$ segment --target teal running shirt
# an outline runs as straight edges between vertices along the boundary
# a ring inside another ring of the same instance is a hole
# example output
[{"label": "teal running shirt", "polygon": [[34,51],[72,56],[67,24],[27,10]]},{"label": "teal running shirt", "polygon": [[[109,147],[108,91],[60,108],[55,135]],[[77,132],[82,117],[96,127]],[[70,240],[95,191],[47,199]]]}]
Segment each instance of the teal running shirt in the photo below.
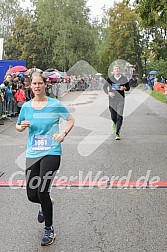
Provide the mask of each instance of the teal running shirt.
[{"label": "teal running shirt", "polygon": [[59,134],[59,122],[62,117],[65,121],[70,114],[67,108],[58,100],[48,97],[48,101],[45,107],[39,110],[34,109],[31,105],[31,101],[24,103],[21,109],[18,119],[17,124],[21,124],[21,121],[25,120],[30,122],[29,132],[27,145],[26,158],[35,158],[44,156],[49,155],[62,155],[61,144],[57,141],[52,139],[54,134]]}]

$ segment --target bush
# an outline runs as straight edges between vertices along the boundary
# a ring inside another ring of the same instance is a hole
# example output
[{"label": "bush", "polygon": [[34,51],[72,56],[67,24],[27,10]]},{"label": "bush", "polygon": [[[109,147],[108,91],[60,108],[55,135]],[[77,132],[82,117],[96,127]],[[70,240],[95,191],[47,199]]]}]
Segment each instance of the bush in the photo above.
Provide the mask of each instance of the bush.
[{"label": "bush", "polygon": [[157,77],[159,81],[161,80],[161,76],[163,76],[167,78],[167,60],[161,59],[160,60],[152,61],[151,62],[147,64],[147,68],[149,72],[148,73],[152,70],[156,70],[158,73]]}]

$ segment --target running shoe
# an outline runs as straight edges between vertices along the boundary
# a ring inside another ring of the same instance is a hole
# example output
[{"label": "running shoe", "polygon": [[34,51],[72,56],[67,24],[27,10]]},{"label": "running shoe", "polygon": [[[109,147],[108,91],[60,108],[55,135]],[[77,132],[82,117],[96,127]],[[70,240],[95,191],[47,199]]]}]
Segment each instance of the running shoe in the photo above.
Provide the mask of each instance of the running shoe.
[{"label": "running shoe", "polygon": [[115,139],[116,140],[121,140],[121,138],[119,134],[116,134]]},{"label": "running shoe", "polygon": [[43,223],[45,221],[44,217],[43,212],[42,210],[39,210],[38,215],[38,221],[39,223]]},{"label": "running shoe", "polygon": [[42,246],[46,246],[51,245],[54,241],[56,237],[56,234],[54,232],[53,226],[49,227],[45,227],[44,230],[44,235],[42,239],[41,244]]},{"label": "running shoe", "polygon": [[113,131],[117,130],[116,129],[116,125],[117,124],[113,123],[112,128]]}]

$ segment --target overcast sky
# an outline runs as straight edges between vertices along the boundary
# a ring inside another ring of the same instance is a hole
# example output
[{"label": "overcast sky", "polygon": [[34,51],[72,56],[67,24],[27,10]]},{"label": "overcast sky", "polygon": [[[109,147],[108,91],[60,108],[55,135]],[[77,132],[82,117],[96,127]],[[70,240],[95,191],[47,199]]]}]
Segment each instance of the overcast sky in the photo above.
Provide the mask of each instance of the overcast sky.
[{"label": "overcast sky", "polygon": [[88,0],[87,5],[89,8],[90,6],[91,12],[92,17],[96,17],[97,16],[101,17],[102,15],[102,8],[104,5],[108,8],[107,9],[112,6],[113,6],[114,0],[97,0],[99,1],[93,0]]},{"label": "overcast sky", "polygon": [[[103,14],[102,7],[106,6],[107,9],[111,7],[112,5],[113,7],[114,2],[119,2],[122,0],[87,0],[87,6],[90,8],[91,12],[91,16],[93,17],[91,18],[99,16],[97,17],[101,18],[102,16],[102,12]],[[25,0],[27,1],[22,4],[24,6],[28,6],[30,4],[29,0]]]},{"label": "overcast sky", "polygon": [[[122,2],[122,0],[87,0],[87,5],[91,10],[91,16],[94,17],[99,16],[99,18],[102,17],[102,12],[103,14],[102,8],[104,5],[108,8],[105,9],[107,9],[113,6],[114,4],[114,2]],[[134,0],[130,0],[130,4],[133,4],[134,2]]]}]

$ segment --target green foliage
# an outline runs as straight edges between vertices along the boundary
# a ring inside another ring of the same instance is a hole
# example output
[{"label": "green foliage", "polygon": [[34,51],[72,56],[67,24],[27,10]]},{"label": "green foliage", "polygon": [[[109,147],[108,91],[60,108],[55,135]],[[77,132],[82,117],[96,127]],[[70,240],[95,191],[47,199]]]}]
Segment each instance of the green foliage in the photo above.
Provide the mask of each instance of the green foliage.
[{"label": "green foliage", "polygon": [[28,68],[29,67],[36,66],[40,67],[43,63],[42,55],[41,53],[45,48],[46,41],[44,37],[38,32],[36,22],[31,19],[31,17],[27,17],[25,16],[17,18],[16,17],[15,26],[12,30],[12,35],[6,38],[5,45],[5,51],[6,59],[23,59],[27,61]]},{"label": "green foliage", "polygon": [[11,34],[11,30],[13,26],[14,28],[15,22],[15,18],[21,16],[23,13],[23,11],[21,7],[20,6],[19,2],[16,0],[0,0],[0,36],[2,36],[2,37],[7,34]]},{"label": "green foliage", "polygon": [[[167,60],[167,1],[165,0],[158,0],[160,1],[152,0],[136,0],[134,4],[136,13],[140,16],[141,19],[140,26],[143,27],[144,35],[143,39],[146,43],[143,49],[142,57],[145,59],[145,68],[147,68],[146,60],[147,61],[151,61],[151,62],[155,61],[155,63],[161,59]],[[149,69],[149,64],[148,67]]]},{"label": "green foliage", "polygon": [[85,60],[92,64],[92,56],[95,49],[95,34],[93,26],[89,22],[88,14],[89,16],[89,10],[85,6],[85,1],[81,0],[77,1],[78,0],[67,1],[67,0],[62,3],[56,7],[57,12],[56,16],[58,17],[56,24],[57,32],[56,30],[57,35],[54,41],[53,59],[58,66],[63,66],[66,71],[68,69],[79,60]]},{"label": "green foliage", "polygon": [[139,23],[139,19],[137,15],[134,10],[133,10],[124,3],[115,3],[113,9],[112,7],[109,11],[109,41],[108,50],[105,49],[105,54],[108,54],[108,62],[113,63],[111,62],[117,59],[123,59],[129,62],[134,65],[138,65],[138,71],[141,72],[142,70],[141,56],[142,50],[142,45],[141,36],[139,32],[140,30]]},{"label": "green foliage", "polygon": [[157,24],[165,25],[166,26],[167,5],[167,1],[165,0],[158,0],[160,1],[154,0],[137,0],[135,1],[136,5],[136,9],[142,19],[142,22],[145,27],[152,27]]},{"label": "green foliage", "polygon": [[5,44],[5,51],[6,59],[12,58],[15,59],[26,59],[29,67],[34,65],[40,68],[45,69],[49,67],[55,67],[61,70],[67,70],[79,60],[83,59],[87,61],[91,64],[96,64],[95,57],[96,46],[98,39],[98,33],[95,26],[89,22],[89,10],[86,6],[86,2],[83,0],[56,0],[58,1],[50,0],[45,1],[41,0],[36,1],[32,1],[35,10],[32,18],[31,12],[27,13],[21,17],[15,18],[14,26],[12,30],[12,34],[6,37]]},{"label": "green foliage", "polygon": [[67,71],[78,61],[85,60],[99,72],[106,76],[108,72],[108,68],[113,61],[117,59],[124,59],[137,66],[137,69],[141,76],[143,69],[147,72],[152,69],[156,70],[161,74],[167,75],[165,65],[167,61],[167,4],[166,0],[136,0],[133,8],[128,6],[130,0],[125,0],[119,3],[115,3],[113,7],[108,10],[104,8],[104,14],[101,23],[96,20],[90,22],[90,11],[86,4],[87,0],[30,0],[34,7],[23,11],[20,5],[21,1],[11,0],[0,0],[0,36],[5,37],[5,42],[4,46],[5,52],[5,59],[26,59],[28,67],[36,67],[44,69],[52,67]]},{"label": "green foliage", "polygon": [[159,79],[160,81],[160,77],[163,76],[167,77],[167,64],[166,60],[162,59],[159,60],[153,61],[152,61],[147,64],[148,73],[152,70],[156,70],[158,72],[158,76],[157,76]]}]

